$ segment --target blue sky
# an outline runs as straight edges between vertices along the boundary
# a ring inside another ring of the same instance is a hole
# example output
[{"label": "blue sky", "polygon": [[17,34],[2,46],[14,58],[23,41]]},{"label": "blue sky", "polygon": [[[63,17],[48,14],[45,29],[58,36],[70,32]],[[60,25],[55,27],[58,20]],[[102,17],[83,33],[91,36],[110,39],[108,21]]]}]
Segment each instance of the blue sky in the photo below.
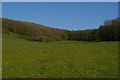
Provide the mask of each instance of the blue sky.
[{"label": "blue sky", "polygon": [[2,14],[3,18],[9,18],[9,19],[25,21],[32,22],[39,24],[40,24],[51,27],[63,29],[74,30],[79,30],[90,29],[97,28],[101,25],[103,25],[104,21],[107,20],[114,19],[118,17],[118,3],[116,2],[47,2],[49,3],[45,2],[3,2],[2,5]]}]

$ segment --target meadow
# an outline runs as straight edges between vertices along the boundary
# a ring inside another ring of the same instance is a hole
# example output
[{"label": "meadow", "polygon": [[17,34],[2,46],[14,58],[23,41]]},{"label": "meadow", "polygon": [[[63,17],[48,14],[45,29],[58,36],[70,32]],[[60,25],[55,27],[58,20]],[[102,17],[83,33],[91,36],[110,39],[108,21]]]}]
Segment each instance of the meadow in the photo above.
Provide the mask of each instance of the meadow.
[{"label": "meadow", "polygon": [[99,42],[94,42],[74,41],[69,41],[49,42],[34,42],[30,41],[20,38],[16,37],[12,35],[3,34],[3,41],[2,46],[3,44],[2,53],[3,63],[2,65],[3,69],[3,73],[2,74],[3,78],[114,78],[118,77],[118,43],[117,41]]}]

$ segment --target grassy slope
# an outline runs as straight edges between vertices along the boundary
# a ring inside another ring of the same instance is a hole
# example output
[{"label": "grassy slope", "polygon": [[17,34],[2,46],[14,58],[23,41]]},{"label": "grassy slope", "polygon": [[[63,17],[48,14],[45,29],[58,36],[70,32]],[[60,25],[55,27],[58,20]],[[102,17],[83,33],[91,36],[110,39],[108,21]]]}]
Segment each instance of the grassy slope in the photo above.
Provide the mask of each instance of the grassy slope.
[{"label": "grassy slope", "polygon": [[40,77],[44,78],[49,77],[47,78],[53,77],[51,78],[58,77],[56,78],[61,77],[59,78],[65,77],[70,78],[70,77],[74,78],[78,77],[85,78],[92,78],[96,77],[98,78],[113,77],[117,77],[118,59],[117,50],[118,52],[118,45],[117,47],[118,42],[90,42],[74,41],[58,42],[46,43],[32,42],[22,39],[12,36],[3,34],[3,77],[14,78],[22,78],[20,77],[26,78],[30,77],[35,78]]}]

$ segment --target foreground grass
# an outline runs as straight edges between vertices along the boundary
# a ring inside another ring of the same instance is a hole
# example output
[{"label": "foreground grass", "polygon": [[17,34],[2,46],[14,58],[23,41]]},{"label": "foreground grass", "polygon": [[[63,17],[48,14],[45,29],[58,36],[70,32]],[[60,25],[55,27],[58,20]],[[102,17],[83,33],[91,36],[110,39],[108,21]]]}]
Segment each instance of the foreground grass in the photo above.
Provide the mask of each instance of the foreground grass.
[{"label": "foreground grass", "polygon": [[3,78],[112,78],[117,77],[118,73],[118,48],[118,42],[90,42],[74,41],[54,42],[49,43],[45,43],[41,42],[42,43],[37,42],[33,42],[18,38],[13,36],[3,34]]}]

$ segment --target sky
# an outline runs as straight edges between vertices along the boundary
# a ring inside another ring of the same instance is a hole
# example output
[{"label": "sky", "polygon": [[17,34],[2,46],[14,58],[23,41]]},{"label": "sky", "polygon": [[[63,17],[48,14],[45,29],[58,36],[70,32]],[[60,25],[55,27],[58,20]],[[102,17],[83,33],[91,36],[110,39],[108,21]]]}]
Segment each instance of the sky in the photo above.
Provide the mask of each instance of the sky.
[{"label": "sky", "polygon": [[119,2],[119,0],[2,0],[2,2]]},{"label": "sky", "polygon": [[43,25],[55,28],[71,30],[80,30],[91,29],[98,28],[99,26],[104,24],[104,21],[114,19],[118,17],[118,3],[116,2],[3,2],[2,5],[2,17],[5,18],[16,20],[25,21],[31,22]]}]

